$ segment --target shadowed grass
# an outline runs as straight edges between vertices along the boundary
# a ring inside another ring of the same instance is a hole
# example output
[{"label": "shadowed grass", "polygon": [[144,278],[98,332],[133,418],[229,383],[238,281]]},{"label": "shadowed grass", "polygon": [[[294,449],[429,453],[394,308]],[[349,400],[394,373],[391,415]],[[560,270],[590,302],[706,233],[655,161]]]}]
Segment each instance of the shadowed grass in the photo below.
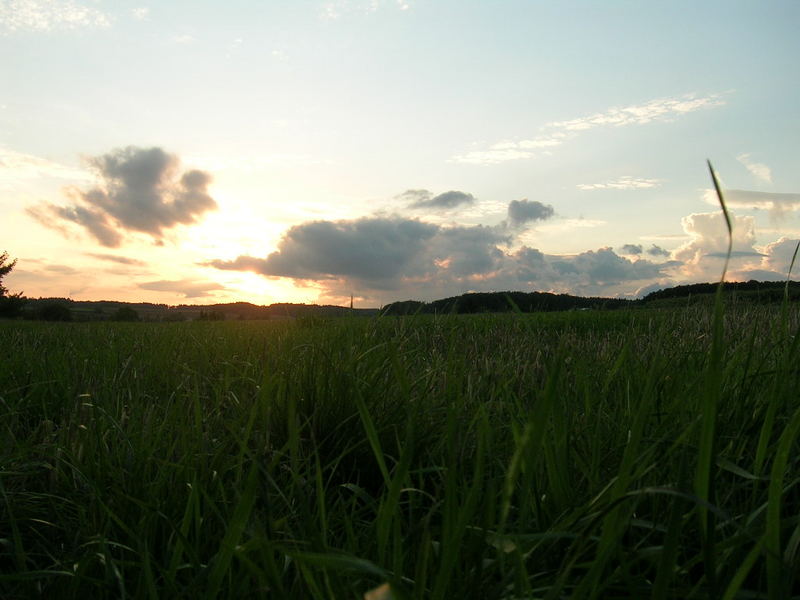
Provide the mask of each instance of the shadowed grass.
[{"label": "shadowed grass", "polygon": [[677,311],[441,316],[265,323],[91,324],[0,323],[0,597],[272,597],[359,598],[387,581],[398,598],[722,597],[787,596],[797,587],[800,491],[797,311],[787,302],[784,329],[780,308],[745,307],[719,312],[698,307]]}]

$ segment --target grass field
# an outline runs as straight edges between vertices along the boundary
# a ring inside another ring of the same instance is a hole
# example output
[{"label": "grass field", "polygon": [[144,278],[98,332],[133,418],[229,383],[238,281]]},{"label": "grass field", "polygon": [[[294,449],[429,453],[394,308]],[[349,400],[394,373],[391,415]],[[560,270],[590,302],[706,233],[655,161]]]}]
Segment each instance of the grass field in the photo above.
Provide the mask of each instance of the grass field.
[{"label": "grass field", "polygon": [[717,322],[711,308],[695,307],[679,310],[557,313],[525,315],[311,319],[278,322],[96,323],[0,322],[0,597],[339,598],[382,598],[787,598],[800,590],[800,355],[796,307],[731,309]]}]

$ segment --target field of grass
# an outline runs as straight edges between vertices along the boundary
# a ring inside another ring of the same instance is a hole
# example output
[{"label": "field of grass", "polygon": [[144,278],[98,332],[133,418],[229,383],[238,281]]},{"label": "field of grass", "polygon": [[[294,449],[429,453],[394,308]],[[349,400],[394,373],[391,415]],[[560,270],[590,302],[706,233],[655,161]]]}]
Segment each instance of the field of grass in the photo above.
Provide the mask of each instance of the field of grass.
[{"label": "field of grass", "polygon": [[132,323],[0,323],[0,597],[173,598],[407,598],[787,598],[800,590],[800,340],[796,308],[752,307],[730,310],[717,322],[711,308],[691,307],[672,310],[244,322]]}]

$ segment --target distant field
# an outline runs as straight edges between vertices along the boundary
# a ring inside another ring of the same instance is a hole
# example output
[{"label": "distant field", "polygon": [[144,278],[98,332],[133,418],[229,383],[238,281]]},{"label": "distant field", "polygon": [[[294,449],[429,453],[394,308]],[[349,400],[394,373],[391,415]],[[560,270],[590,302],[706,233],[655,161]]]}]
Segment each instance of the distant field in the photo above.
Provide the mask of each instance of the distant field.
[{"label": "distant field", "polygon": [[389,581],[394,598],[788,598],[800,588],[800,340],[796,307],[733,307],[715,330],[712,308],[697,306],[678,309],[560,313],[164,323],[0,323],[0,598],[54,597],[235,598],[357,598]]}]

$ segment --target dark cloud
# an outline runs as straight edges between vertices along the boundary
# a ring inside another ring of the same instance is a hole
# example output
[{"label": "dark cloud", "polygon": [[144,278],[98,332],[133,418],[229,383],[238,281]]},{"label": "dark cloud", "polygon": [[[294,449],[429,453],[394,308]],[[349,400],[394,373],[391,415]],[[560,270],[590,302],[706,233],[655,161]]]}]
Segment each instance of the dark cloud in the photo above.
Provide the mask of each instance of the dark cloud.
[{"label": "dark cloud", "polygon": [[458,226],[454,227],[440,228],[428,247],[430,259],[425,262],[426,271],[434,273],[444,269],[450,277],[465,277],[482,274],[499,268],[505,255],[497,246],[510,244],[510,239],[499,229],[479,225],[468,227]]},{"label": "dark cloud", "polygon": [[139,260],[126,257],[109,254],[99,253],[85,253],[85,255],[96,259],[113,262],[125,265],[138,266],[145,266],[146,262]]},{"label": "dark cloud", "polygon": [[643,250],[642,245],[636,244],[624,244],[621,250],[622,254],[631,255],[638,255],[642,254]]},{"label": "dark cloud", "polygon": [[655,257],[661,256],[668,257],[670,254],[670,252],[654,244],[647,250],[648,254]]},{"label": "dark cloud", "polygon": [[513,227],[518,227],[532,221],[545,220],[551,218],[554,214],[554,210],[552,206],[536,201],[531,201],[524,199],[511,201],[508,207],[508,222]]},{"label": "dark cloud", "polygon": [[409,202],[408,207],[413,208],[445,209],[451,209],[463,205],[470,205],[475,203],[475,197],[471,194],[459,191],[451,190],[435,196],[429,190],[420,189],[416,190],[407,190],[396,197]]},{"label": "dark cloud", "polygon": [[[762,257],[767,256],[763,254],[755,251],[730,251],[730,258],[743,258]],[[726,258],[729,254],[726,252],[713,252],[707,253],[703,256],[709,257],[718,258]]]},{"label": "dark cloud", "polygon": [[412,205],[429,201],[434,196],[429,190],[423,189],[409,189],[395,197],[397,199],[408,203]]},{"label": "dark cloud", "polygon": [[655,263],[643,259],[629,260],[606,248],[570,256],[547,255],[536,249],[524,247],[510,254],[507,249],[511,242],[508,229],[501,227],[469,226],[441,226],[401,217],[374,217],[343,221],[315,221],[296,226],[287,231],[275,252],[264,258],[243,255],[232,261],[211,261],[205,264],[219,269],[251,271],[271,277],[284,277],[313,282],[322,286],[325,297],[348,296],[354,289],[363,297],[386,299],[386,291],[392,290],[392,298],[401,296],[429,299],[466,292],[510,289],[567,291],[592,295],[629,294],[642,285],[643,280],[664,276],[663,269],[675,266],[675,262]]},{"label": "dark cloud", "polygon": [[66,206],[49,205],[29,210],[29,214],[41,222],[52,226],[55,221],[70,221],[86,229],[101,244],[108,247],[120,247],[124,231],[139,232],[152,236],[159,243],[166,231],[178,225],[195,223],[205,212],[216,209],[217,204],[207,191],[212,177],[204,171],[191,170],[180,173],[179,158],[157,147],[146,149],[130,146],[87,160],[103,181],[99,186],[87,190],[71,189],[69,195],[72,202]]},{"label": "dark cloud", "polygon": [[181,280],[163,280],[141,283],[137,287],[146,290],[168,292],[179,294],[187,298],[197,298],[211,296],[210,292],[217,290],[225,290],[224,286],[218,283],[205,281],[199,281],[187,279]]},{"label": "dark cloud", "polygon": [[279,243],[278,250],[263,259],[241,256],[234,261],[213,261],[207,264],[221,269],[248,270],[270,276],[315,280],[346,278],[376,282],[393,279],[401,275],[416,256],[425,246],[427,241],[435,235],[440,227],[417,220],[390,217],[386,218],[364,218],[347,221],[313,221],[290,228]]},{"label": "dark cloud", "polygon": [[596,251],[588,251],[580,254],[572,259],[572,263],[579,272],[588,276],[590,281],[598,285],[605,285],[614,284],[629,280],[641,280],[656,277],[661,274],[663,266],[644,260],[631,261],[618,255],[610,248],[603,248]]}]

